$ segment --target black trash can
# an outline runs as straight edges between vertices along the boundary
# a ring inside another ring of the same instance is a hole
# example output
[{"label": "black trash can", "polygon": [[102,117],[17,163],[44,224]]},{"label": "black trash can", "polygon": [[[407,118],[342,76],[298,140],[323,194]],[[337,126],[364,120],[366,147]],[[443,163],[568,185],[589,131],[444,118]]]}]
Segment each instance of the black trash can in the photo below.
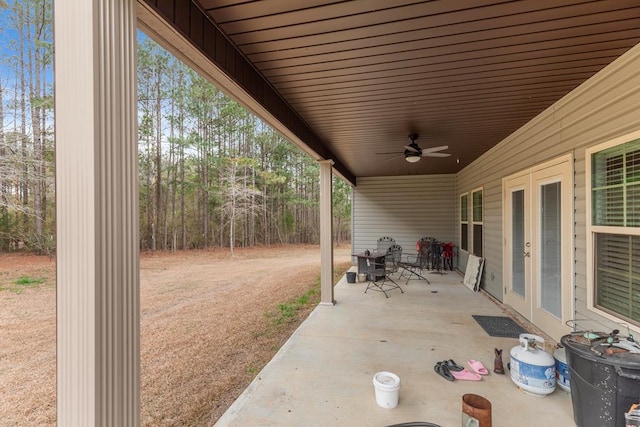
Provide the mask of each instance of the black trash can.
[{"label": "black trash can", "polygon": [[629,411],[632,404],[640,402],[640,354],[622,353],[617,353],[610,355],[604,353],[605,346],[600,346],[601,354],[597,354],[591,349],[592,345],[578,342],[569,334],[561,338],[561,343],[565,347],[570,383],[574,420],[578,427],[625,427],[625,412]]},{"label": "black trash can", "polygon": [[356,272],[347,272],[346,274],[348,284],[349,283],[355,283],[356,281]]}]

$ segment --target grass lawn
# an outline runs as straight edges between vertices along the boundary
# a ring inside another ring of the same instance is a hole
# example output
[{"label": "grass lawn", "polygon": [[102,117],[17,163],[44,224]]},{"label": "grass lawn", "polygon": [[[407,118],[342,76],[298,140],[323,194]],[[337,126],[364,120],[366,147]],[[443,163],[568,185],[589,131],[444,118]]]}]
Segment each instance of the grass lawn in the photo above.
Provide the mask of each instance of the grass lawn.
[{"label": "grass lawn", "polygon": [[[206,425],[216,421],[319,302],[320,251],[317,245],[288,245],[265,248],[236,249],[234,258],[225,250],[192,251],[146,254],[141,255],[141,425],[158,426]],[[55,396],[55,263],[46,256],[0,254],[0,425],[56,425]],[[349,246],[333,250],[338,278],[350,265]]]}]

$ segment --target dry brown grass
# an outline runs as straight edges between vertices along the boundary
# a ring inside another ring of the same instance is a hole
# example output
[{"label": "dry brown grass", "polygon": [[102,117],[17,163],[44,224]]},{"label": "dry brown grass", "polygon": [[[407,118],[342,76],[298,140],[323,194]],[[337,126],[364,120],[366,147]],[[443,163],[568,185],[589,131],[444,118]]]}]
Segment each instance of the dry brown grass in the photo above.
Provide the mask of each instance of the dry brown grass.
[{"label": "dry brown grass", "polygon": [[[317,286],[320,264],[318,246],[296,245],[282,247],[239,249],[232,258],[226,250],[146,254],[141,257],[141,402],[142,424],[149,426],[212,425],[276,352],[315,305],[317,299],[303,306],[293,318],[283,318],[279,305],[293,301]],[[55,265],[47,257],[0,255],[0,409],[0,425],[55,425]],[[335,257],[344,269],[350,261],[348,247],[335,250]],[[18,285],[14,282],[21,276],[46,280],[41,284]]]}]

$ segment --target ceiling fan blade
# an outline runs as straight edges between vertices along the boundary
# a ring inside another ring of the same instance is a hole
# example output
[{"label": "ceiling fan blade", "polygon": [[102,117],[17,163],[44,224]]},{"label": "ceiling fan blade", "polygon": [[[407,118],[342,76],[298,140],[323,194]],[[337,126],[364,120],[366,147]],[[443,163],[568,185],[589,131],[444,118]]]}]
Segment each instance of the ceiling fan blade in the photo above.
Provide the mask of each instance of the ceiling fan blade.
[{"label": "ceiling fan blade", "polygon": [[404,154],[401,154],[394,156],[386,159],[386,161],[392,160],[400,157],[404,156]]},{"label": "ceiling fan blade", "polygon": [[445,150],[449,148],[448,145],[444,145],[440,146],[427,148],[423,148],[422,151],[424,153],[431,153],[433,152]]},{"label": "ceiling fan blade", "polygon": [[398,151],[394,151],[392,152],[377,152],[374,154],[379,155],[385,155],[398,154]]},{"label": "ceiling fan blade", "polygon": [[422,157],[448,157],[452,154],[448,153],[428,152],[426,153],[425,153],[423,151]]},{"label": "ceiling fan blade", "polygon": [[412,151],[418,153],[420,152],[420,148],[414,145],[405,145],[404,148],[410,151]]}]

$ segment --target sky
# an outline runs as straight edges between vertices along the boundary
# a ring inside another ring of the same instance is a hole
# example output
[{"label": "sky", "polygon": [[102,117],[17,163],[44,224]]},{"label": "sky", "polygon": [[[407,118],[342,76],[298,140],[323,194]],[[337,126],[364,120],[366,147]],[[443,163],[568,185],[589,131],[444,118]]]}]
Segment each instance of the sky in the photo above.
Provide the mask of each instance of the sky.
[{"label": "sky", "polygon": [[[4,131],[10,131],[20,127],[18,110],[15,106],[16,100],[20,98],[20,80],[23,74],[18,66],[19,56],[19,34],[16,15],[13,9],[17,0],[7,0],[8,8],[0,8],[0,80],[3,90],[4,118]],[[52,92],[53,78],[53,67],[50,62],[40,73],[41,78],[47,86],[46,92],[49,96]],[[44,43],[52,43],[51,31],[48,31],[44,39]],[[28,56],[28,49],[35,49],[35,43],[30,46],[25,45],[24,52]],[[22,3],[33,6],[35,0],[22,0]],[[33,26],[28,28],[33,34],[35,30]],[[48,0],[49,8],[53,1]],[[26,117],[28,123],[31,117]],[[28,79],[28,75],[24,76]]]}]

